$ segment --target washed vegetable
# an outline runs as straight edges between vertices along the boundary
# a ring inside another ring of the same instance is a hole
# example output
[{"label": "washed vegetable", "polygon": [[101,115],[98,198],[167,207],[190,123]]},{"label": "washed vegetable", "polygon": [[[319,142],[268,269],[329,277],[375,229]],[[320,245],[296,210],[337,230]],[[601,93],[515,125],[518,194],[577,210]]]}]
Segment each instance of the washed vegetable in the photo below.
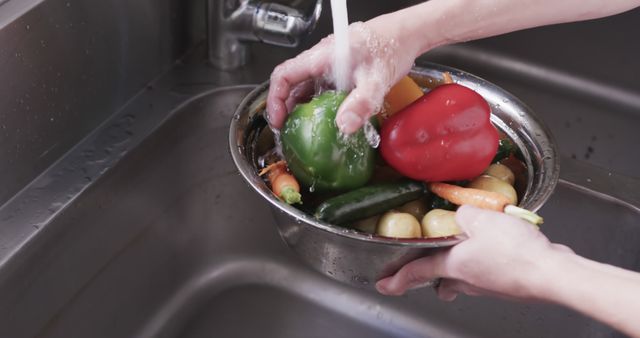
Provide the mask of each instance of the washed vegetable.
[{"label": "washed vegetable", "polygon": [[455,220],[455,212],[441,209],[435,209],[428,212],[422,219],[421,223],[423,236],[428,238],[452,236],[457,235],[462,233]]},{"label": "washed vegetable", "polygon": [[285,161],[279,161],[269,165],[262,170],[259,174],[260,176],[267,175],[271,188],[275,195],[284,201],[289,204],[302,203],[300,191],[300,187],[295,177],[288,172]]},{"label": "washed vegetable", "polygon": [[[352,228],[365,233],[397,238],[431,238],[452,236],[462,233],[455,221],[455,210],[460,205],[466,204],[502,212],[519,217],[537,225],[544,220],[533,212],[517,207],[518,197],[517,192],[526,189],[528,170],[517,147],[506,136],[502,139],[490,120],[490,108],[486,101],[474,91],[454,83],[451,74],[444,72],[442,80],[432,81],[427,94],[409,77],[402,78],[386,95],[384,108],[376,119],[371,120],[375,128],[381,127],[380,157],[375,156],[377,150],[370,147],[362,130],[347,139],[340,134],[335,123],[336,113],[346,94],[328,91],[295,108],[281,130],[282,152],[269,151],[269,154],[282,154],[287,162],[275,163],[265,168],[261,174],[266,176],[275,194],[288,203],[301,203],[300,192],[304,196],[305,204],[299,208],[321,221]],[[270,158],[260,157],[268,162],[279,161],[278,155]],[[290,181],[295,175],[296,183]]]},{"label": "washed vegetable", "polygon": [[528,170],[525,164],[514,155],[516,154],[513,154],[508,157],[500,161],[500,164],[505,166],[511,170],[514,173],[515,179],[514,187],[516,188],[516,191],[525,191],[527,187]]},{"label": "washed vegetable", "polygon": [[475,206],[480,208],[498,211],[503,211],[505,206],[509,204],[509,199],[505,196],[499,193],[477,189],[460,187],[458,186],[445,183],[433,182],[428,184],[430,191],[444,199],[445,199],[457,205],[461,205],[466,204]]},{"label": "washed vegetable", "polygon": [[513,172],[506,166],[502,164],[493,164],[485,170],[484,174],[497,178],[508,183],[513,186],[515,182],[515,176]]},{"label": "washed vegetable", "polygon": [[319,205],[314,214],[317,219],[334,224],[343,224],[376,215],[400,206],[408,202],[419,198],[425,194],[426,190],[423,183],[412,181],[403,181],[401,182],[380,184],[367,186],[339,195],[328,200]]},{"label": "washed vegetable", "polygon": [[381,236],[397,238],[415,238],[422,237],[421,227],[420,224],[416,218],[410,214],[393,211],[387,211],[380,219],[377,228],[376,233]]},{"label": "washed vegetable", "polygon": [[390,117],[382,126],[381,133],[380,153],[387,163],[399,172],[412,179],[428,181],[449,181],[471,179],[481,174],[490,164],[496,153],[499,139],[497,131],[490,121],[490,108],[486,101],[478,94],[472,90],[456,84],[445,84],[434,89],[401,111]]},{"label": "washed vegetable", "polygon": [[383,115],[387,117],[391,116],[407,106],[422,96],[423,96],[423,91],[409,76],[405,76],[389,90],[384,100],[384,110]]},{"label": "washed vegetable", "polygon": [[473,180],[469,183],[468,188],[480,189],[481,190],[495,192],[503,195],[509,200],[509,204],[513,205],[517,205],[517,195],[516,191],[513,186],[506,182],[495,177],[487,175],[481,175]]},{"label": "washed vegetable", "polygon": [[499,140],[499,142],[498,149],[492,161],[492,163],[496,163],[502,160],[507,158],[512,154],[514,153],[516,148],[514,144],[508,139],[504,138],[503,138]]},{"label": "washed vegetable", "polygon": [[531,211],[510,204],[510,199],[499,193],[491,191],[487,191],[478,189],[461,187],[445,183],[437,182],[433,182],[428,184],[430,191],[439,196],[457,205],[471,205],[480,208],[502,212],[521,218],[533,224],[538,225],[543,223],[543,218]]},{"label": "washed vegetable", "polygon": [[367,218],[356,221],[352,224],[352,227],[357,230],[365,233],[374,234],[376,231],[377,225],[381,216],[382,215],[376,215]]},{"label": "washed vegetable", "polygon": [[396,209],[400,212],[408,213],[412,215],[417,219],[421,219],[427,212],[429,210],[425,201],[423,198],[416,200],[407,203]]},{"label": "washed vegetable", "polygon": [[339,106],[345,98],[345,94],[332,91],[328,91],[312,99],[309,103],[298,105],[289,116],[281,132],[282,150],[290,170],[302,185],[318,191],[336,191],[353,189],[363,186],[373,175],[375,151],[368,143],[362,130],[348,137],[341,137],[335,122],[336,113]]}]

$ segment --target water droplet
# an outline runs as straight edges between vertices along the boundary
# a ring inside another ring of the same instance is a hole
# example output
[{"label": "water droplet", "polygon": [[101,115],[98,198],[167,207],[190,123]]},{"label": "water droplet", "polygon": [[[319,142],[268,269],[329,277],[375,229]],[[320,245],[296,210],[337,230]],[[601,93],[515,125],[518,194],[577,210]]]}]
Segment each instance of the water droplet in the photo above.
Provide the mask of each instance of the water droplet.
[{"label": "water droplet", "polygon": [[369,281],[367,277],[362,276],[358,275],[354,275],[352,278],[352,281],[356,283],[364,285],[368,285],[369,283]]},{"label": "water droplet", "polygon": [[375,128],[369,120],[367,120],[364,125],[364,129],[363,127],[365,137],[368,143],[372,148],[376,148],[379,146],[380,142],[380,136]]}]

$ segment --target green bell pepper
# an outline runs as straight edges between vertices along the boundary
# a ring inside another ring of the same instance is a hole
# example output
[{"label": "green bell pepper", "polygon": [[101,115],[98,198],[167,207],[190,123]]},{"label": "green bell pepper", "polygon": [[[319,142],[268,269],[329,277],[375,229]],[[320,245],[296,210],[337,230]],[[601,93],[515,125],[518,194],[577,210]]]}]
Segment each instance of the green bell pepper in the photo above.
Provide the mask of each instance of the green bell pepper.
[{"label": "green bell pepper", "polygon": [[357,188],[364,185],[371,178],[374,169],[375,149],[368,144],[362,129],[348,137],[341,136],[335,121],[336,113],[346,94],[333,91],[328,91],[312,99],[309,103],[298,105],[290,115],[285,123],[281,132],[282,150],[290,170],[303,186],[316,191],[339,191]]}]

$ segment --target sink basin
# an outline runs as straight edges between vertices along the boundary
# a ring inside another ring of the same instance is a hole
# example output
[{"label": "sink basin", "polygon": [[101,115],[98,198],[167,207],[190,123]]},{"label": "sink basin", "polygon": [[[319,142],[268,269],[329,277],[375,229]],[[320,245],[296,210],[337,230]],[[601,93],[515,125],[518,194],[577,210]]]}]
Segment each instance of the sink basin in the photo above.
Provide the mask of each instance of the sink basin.
[{"label": "sink basin", "polygon": [[[236,171],[227,149],[228,126],[236,105],[254,86],[240,86],[179,90],[163,83],[174,81],[175,74],[169,75],[155,87],[169,91],[150,94],[166,97],[164,115],[143,114],[135,101],[75,149],[81,155],[85,147],[97,149],[111,142],[119,143],[121,156],[96,179],[89,182],[35,233],[30,243],[4,265],[3,291],[0,312],[0,337],[202,337],[214,335],[229,337],[263,336],[268,337],[389,337],[465,337],[616,336],[609,328],[560,307],[549,305],[526,305],[485,298],[462,298],[451,304],[438,301],[430,289],[415,291],[404,297],[392,298],[340,284],[304,266],[279,239],[268,204],[248,187]],[[543,230],[554,241],[567,244],[582,255],[639,271],[640,217],[636,209],[608,195],[598,194],[564,179],[553,196],[540,212],[548,221]],[[122,120],[128,114],[131,139],[102,137],[114,134],[113,124]],[[65,167],[79,164],[71,152],[58,165]],[[48,182],[34,181],[35,188],[57,183],[55,177]],[[613,232],[611,220],[617,220]]]},{"label": "sink basin", "polygon": [[[227,150],[230,118],[241,99],[258,83],[263,82],[276,64],[298,52],[254,45],[260,61],[234,73],[219,72],[204,64],[203,47],[194,51],[153,82],[5,204],[0,207],[0,337],[22,338],[115,337],[257,337],[622,337],[608,327],[555,305],[513,303],[496,299],[461,297],[452,303],[441,303],[430,289],[416,290],[402,297],[386,297],[338,283],[310,269],[289,250],[279,236],[269,206],[239,176]],[[540,211],[546,222],[542,229],[551,240],[568,245],[583,256],[629,269],[640,271],[640,181],[633,177],[640,165],[638,159],[619,150],[621,144],[638,144],[638,115],[626,111],[635,103],[631,97],[625,109],[592,93],[609,88],[553,72],[537,73],[546,69],[508,55],[501,59],[494,49],[518,50],[515,38],[484,41],[436,50],[425,58],[474,73],[517,95],[550,125],[562,155],[559,187]],[[372,2],[358,2],[366,10]],[[526,32],[524,37],[536,37],[536,32]],[[616,92],[623,97],[631,90]],[[542,48],[529,54],[542,53]]]}]

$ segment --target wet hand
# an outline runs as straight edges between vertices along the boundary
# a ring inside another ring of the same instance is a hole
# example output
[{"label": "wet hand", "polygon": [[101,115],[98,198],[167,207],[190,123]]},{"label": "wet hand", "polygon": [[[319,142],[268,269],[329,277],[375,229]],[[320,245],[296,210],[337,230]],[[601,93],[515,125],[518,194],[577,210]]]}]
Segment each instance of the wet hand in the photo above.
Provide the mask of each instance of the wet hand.
[{"label": "wet hand", "polygon": [[[339,109],[335,120],[342,133],[350,134],[358,130],[369,117],[377,113],[381,108],[385,94],[401,77],[408,73],[418,53],[418,49],[404,46],[408,39],[399,40],[395,35],[394,30],[389,28],[395,26],[388,17],[382,16],[365,23],[353,23],[349,28],[350,51],[351,59],[347,76],[353,88]],[[318,82],[334,83],[333,75],[334,45],[334,36],[329,36],[310,49],[276,67],[272,74],[267,102],[268,121],[272,127],[279,128],[283,125],[287,115],[302,98],[308,97],[313,93]]]},{"label": "wet hand", "polygon": [[462,205],[456,213],[456,222],[469,238],[447,251],[416,260],[404,266],[393,276],[380,281],[375,285],[379,292],[388,295],[400,295],[409,289],[420,287],[437,278],[443,278],[437,290],[439,297],[445,300],[452,300],[460,293],[471,295],[487,295],[524,300],[538,299],[545,283],[548,283],[547,267],[553,264],[557,255],[572,252],[567,247],[552,243],[538,230],[532,225],[517,218],[500,213]]}]

